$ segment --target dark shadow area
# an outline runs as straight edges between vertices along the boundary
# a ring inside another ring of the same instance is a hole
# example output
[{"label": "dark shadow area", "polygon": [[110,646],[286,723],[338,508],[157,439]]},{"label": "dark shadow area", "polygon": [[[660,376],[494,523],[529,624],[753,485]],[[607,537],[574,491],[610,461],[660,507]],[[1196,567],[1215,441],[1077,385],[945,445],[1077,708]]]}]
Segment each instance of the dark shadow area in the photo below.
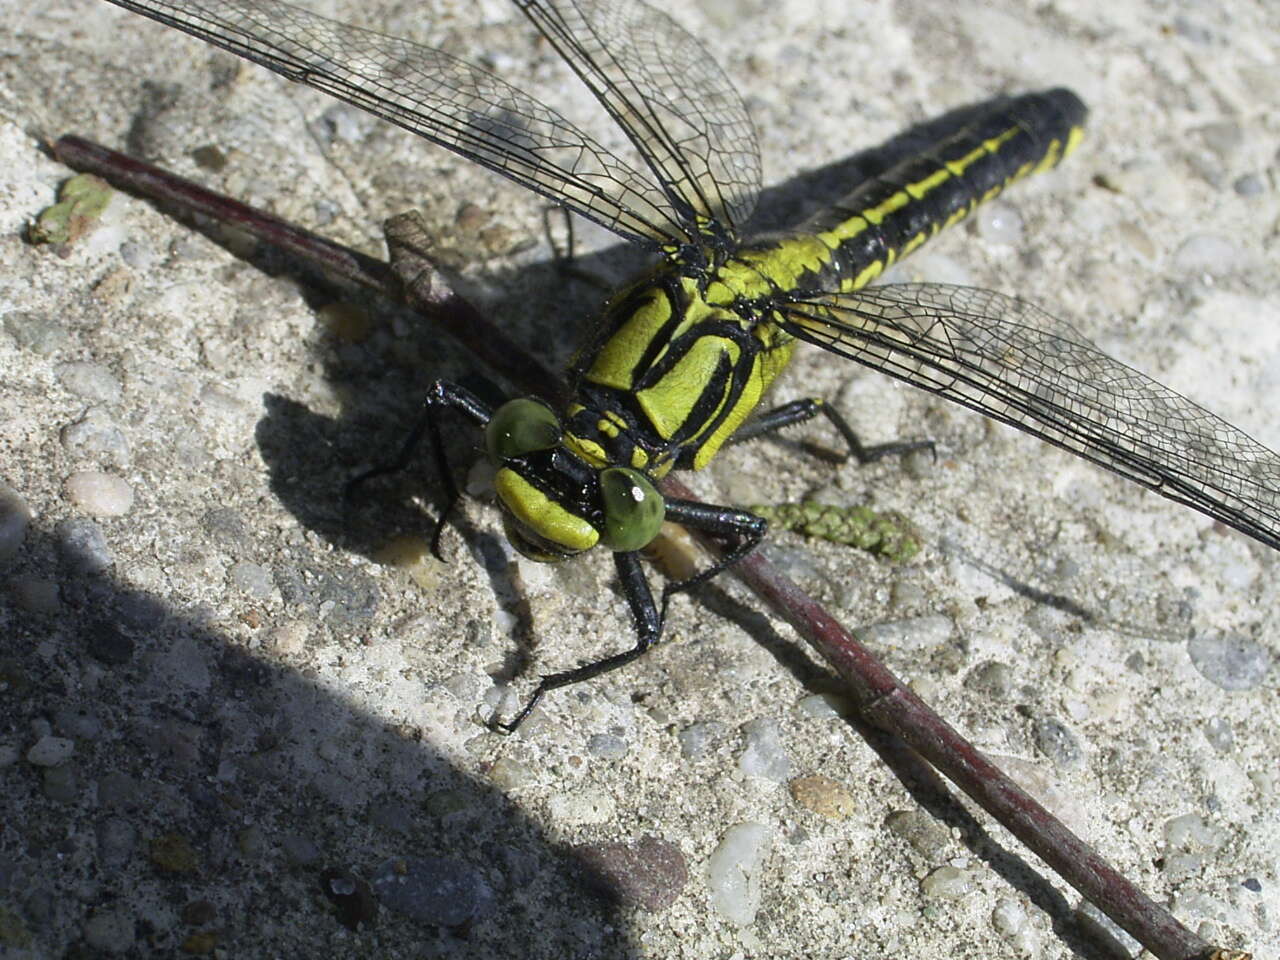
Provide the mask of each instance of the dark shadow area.
[{"label": "dark shadow area", "polygon": [[[1,789],[0,889],[22,914],[5,918],[5,946],[28,944],[36,956],[98,957],[90,944],[65,938],[94,918],[122,917],[115,938],[131,956],[190,952],[202,944],[234,956],[277,956],[282,942],[330,938],[329,956],[438,955],[487,957],[529,955],[528,932],[537,927],[542,956],[638,957],[610,893],[613,882],[573,851],[548,840],[503,791],[461,773],[414,728],[364,713],[289,665],[273,665],[254,652],[255,641],[274,643],[248,603],[233,611],[186,608],[119,585],[97,551],[81,548],[86,522],[72,520],[52,530],[31,529],[20,555],[5,569],[7,581],[55,583],[58,596],[38,612],[7,599],[1,609],[0,699],[5,737],[25,755],[34,745],[72,744],[65,760],[10,764]],[[336,563],[315,554],[292,571],[275,570],[292,612],[316,634],[342,635],[344,623],[360,621],[376,598]],[[408,915],[378,906],[389,898],[387,883],[407,887]],[[436,688],[423,694],[443,710],[474,709]],[[452,891],[448,898],[413,888],[414,882]],[[363,883],[372,883],[373,899],[357,895]],[[221,522],[214,508],[205,526]]]}]

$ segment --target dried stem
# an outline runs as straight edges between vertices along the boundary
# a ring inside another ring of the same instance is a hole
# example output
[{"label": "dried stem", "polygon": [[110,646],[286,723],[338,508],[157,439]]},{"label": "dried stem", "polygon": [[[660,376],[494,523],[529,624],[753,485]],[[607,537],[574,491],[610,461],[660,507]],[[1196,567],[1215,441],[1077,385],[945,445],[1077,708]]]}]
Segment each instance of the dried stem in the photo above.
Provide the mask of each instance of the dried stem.
[{"label": "dried stem", "polygon": [[[909,745],[1033,851],[1067,882],[1162,960],[1248,960],[1248,954],[1214,948],[1146,896],[997,768],[905,686],[829,614],[757,552],[734,567],[733,573],[797,630],[846,681],[861,719]],[[539,367],[496,326],[442,282],[431,263],[430,242],[416,214],[403,215],[387,222],[387,239],[393,255],[390,265],[346,248],[159,169],[77,137],[64,137],[55,144],[55,154],[72,168],[95,173],[124,188],[168,205],[228,222],[311,263],[404,302],[440,323],[478,358],[525,391],[545,396],[553,383],[562,397],[568,390],[556,375]],[[669,477],[662,488],[673,497],[692,498],[690,491]]]}]

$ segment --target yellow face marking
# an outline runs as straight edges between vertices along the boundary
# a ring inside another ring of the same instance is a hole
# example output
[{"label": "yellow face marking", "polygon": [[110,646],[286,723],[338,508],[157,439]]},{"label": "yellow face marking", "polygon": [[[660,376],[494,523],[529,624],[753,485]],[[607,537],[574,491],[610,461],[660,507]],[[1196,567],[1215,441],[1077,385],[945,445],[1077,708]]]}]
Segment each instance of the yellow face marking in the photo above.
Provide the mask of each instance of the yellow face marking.
[{"label": "yellow face marking", "polygon": [[591,548],[598,542],[599,534],[586,520],[568,511],[532,485],[512,469],[504,467],[498,470],[494,479],[495,489],[504,506],[519,523],[539,536],[572,552],[580,552]]},{"label": "yellow face marking", "polygon": [[566,433],[561,440],[562,445],[569,451],[593,467],[602,468],[608,465],[608,459],[605,451],[601,445],[589,439],[583,438],[571,433]]}]

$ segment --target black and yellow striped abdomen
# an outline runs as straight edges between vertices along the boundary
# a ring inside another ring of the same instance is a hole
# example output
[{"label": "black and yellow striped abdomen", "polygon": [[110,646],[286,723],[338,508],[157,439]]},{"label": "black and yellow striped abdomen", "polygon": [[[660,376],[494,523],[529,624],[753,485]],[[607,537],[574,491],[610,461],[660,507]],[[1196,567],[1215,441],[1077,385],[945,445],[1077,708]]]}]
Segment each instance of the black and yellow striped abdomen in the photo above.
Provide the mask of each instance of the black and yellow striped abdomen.
[{"label": "black and yellow striped abdomen", "polygon": [[592,464],[620,463],[661,474],[674,465],[697,469],[705,466],[750,413],[789,358],[794,341],[778,324],[788,302],[829,291],[850,292],[870,283],[888,267],[1025,176],[1053,167],[1079,143],[1086,109],[1073,93],[1059,89],[1012,99],[856,189],[845,201],[810,221],[796,234],[746,245],[706,269],[670,262],[611,302],[593,348],[580,358],[576,369],[580,398],[570,420],[569,445]]}]

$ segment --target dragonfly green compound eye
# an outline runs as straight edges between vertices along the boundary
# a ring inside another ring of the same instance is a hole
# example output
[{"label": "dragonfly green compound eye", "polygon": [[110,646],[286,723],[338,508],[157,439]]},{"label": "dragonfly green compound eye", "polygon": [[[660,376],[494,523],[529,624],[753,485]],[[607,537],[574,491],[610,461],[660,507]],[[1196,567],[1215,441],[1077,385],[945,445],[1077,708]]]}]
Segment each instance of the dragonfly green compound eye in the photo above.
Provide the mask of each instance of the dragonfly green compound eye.
[{"label": "dragonfly green compound eye", "polygon": [[499,465],[508,459],[555,447],[561,441],[562,429],[556,414],[541,402],[526,398],[510,400],[498,408],[485,428],[486,449],[492,463]]},{"label": "dragonfly green compound eye", "polygon": [[666,507],[664,499],[645,475],[631,468],[615,467],[604,470],[600,475],[601,495],[606,518],[600,541],[614,551],[623,552],[638,550],[649,544],[657,535],[664,519]]}]

